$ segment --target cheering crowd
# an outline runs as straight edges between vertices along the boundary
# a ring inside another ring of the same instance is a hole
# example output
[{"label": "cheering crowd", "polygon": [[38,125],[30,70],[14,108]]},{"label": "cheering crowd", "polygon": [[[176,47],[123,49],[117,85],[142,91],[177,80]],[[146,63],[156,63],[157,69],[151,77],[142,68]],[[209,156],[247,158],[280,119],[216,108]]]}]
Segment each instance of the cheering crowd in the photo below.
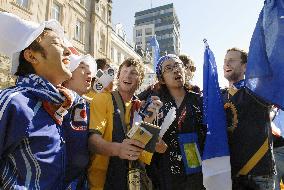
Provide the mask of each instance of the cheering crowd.
[{"label": "cheering crowd", "polygon": [[[191,83],[195,70],[194,62],[186,55],[165,55],[160,58],[155,69],[157,82],[140,93],[135,93],[143,81],[145,69],[141,61],[131,58],[124,59],[116,74],[106,59],[95,59],[90,55],[81,55],[74,52],[59,23],[54,20],[46,21],[39,24],[24,20],[10,13],[0,12],[0,52],[11,58],[11,73],[17,77],[16,85],[0,91],[0,189],[48,189],[137,190],[199,190],[206,189],[203,185],[202,158],[208,128],[203,121],[203,98],[201,89]],[[280,110],[256,95],[246,88],[244,79],[247,62],[247,53],[239,48],[230,48],[225,53],[223,68],[224,76],[228,83],[229,87],[221,90],[226,115],[228,142],[230,154],[232,190],[279,190],[283,172],[283,151],[284,141],[271,127],[271,123]],[[130,131],[137,125],[145,125],[165,131],[162,135],[146,131],[138,132],[142,136],[148,134],[151,140],[146,142],[129,137]]]}]

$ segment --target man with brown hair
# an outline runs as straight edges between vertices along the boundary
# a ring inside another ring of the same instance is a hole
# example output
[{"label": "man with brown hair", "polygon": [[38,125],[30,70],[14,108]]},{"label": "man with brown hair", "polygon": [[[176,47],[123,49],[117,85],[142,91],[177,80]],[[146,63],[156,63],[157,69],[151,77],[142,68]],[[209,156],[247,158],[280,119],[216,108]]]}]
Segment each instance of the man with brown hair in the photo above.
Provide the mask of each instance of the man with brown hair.
[{"label": "man with brown hair", "polygon": [[182,54],[178,56],[181,61],[183,62],[185,70],[186,77],[185,86],[186,86],[192,91],[200,94],[201,92],[199,87],[195,85],[192,85],[191,81],[192,81],[194,74],[196,70],[196,66],[195,68],[193,60],[188,56],[188,55]]},{"label": "man with brown hair", "polygon": [[243,80],[245,75],[246,66],[247,60],[247,56],[248,54],[243,50],[236,48],[230,48],[229,50],[228,48],[224,61],[223,70],[224,68],[224,77],[228,80],[229,84],[229,86],[231,86],[235,83]]},{"label": "man with brown hair", "polygon": [[182,54],[178,56],[180,57],[179,58],[183,63],[185,67],[186,75],[186,80],[190,81],[190,79],[191,81],[194,75],[195,70],[196,72],[196,66],[195,68],[193,60],[187,55],[183,54]]},{"label": "man with brown hair", "polygon": [[222,91],[225,105],[224,105],[227,117],[228,133],[230,149],[230,156],[233,186],[233,190],[270,190],[274,189],[274,181],[273,177],[275,168],[274,160],[272,154],[272,144],[270,123],[269,114],[270,106],[262,100],[252,94],[245,86],[244,81],[244,77],[246,69],[247,59],[247,53],[244,51],[237,48],[232,48],[227,50],[225,57],[223,66],[224,76],[229,82],[229,88]]},{"label": "man with brown hair", "polygon": [[[129,168],[129,161],[140,160],[139,162],[150,163],[151,159],[151,154],[143,150],[145,145],[138,141],[129,139],[126,138],[126,133],[132,126],[136,114],[139,108],[140,104],[139,100],[134,95],[134,93],[142,82],[144,77],[144,68],[141,62],[132,58],[128,58],[120,65],[117,77],[118,81],[118,89],[113,92],[96,93],[91,103],[90,113],[91,111],[90,125],[89,150],[93,153],[89,170],[89,184],[91,189],[112,189],[123,190],[127,189],[127,172]],[[161,108],[161,103],[157,97],[152,97],[153,104],[147,109],[154,112],[153,116],[144,119],[144,121],[152,122],[156,114],[155,110]]]}]

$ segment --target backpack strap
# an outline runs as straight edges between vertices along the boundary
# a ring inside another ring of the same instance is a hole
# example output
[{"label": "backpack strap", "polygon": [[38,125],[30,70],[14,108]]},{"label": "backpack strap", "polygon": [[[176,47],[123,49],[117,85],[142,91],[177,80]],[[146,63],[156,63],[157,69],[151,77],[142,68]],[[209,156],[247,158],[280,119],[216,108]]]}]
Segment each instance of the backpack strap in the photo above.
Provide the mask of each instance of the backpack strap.
[{"label": "backpack strap", "polygon": [[268,138],[266,138],[266,139],[262,145],[257,151],[247,162],[238,173],[237,176],[243,175],[247,175],[257,164],[264,156],[268,150],[269,149],[268,144]]},{"label": "backpack strap", "polygon": [[123,128],[124,133],[127,134],[127,130],[125,122],[125,109],[123,101],[121,96],[117,90],[110,93],[113,95],[113,96],[118,108],[120,111],[120,117]]}]

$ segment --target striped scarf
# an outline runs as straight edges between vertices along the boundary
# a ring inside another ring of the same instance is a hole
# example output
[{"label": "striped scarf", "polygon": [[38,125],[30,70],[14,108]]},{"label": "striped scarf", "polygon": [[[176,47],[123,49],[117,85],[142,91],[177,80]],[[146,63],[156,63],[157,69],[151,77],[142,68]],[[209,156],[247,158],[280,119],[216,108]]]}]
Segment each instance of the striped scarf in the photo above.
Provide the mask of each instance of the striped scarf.
[{"label": "striped scarf", "polygon": [[43,102],[43,107],[54,120],[57,124],[61,125],[63,120],[63,118],[68,112],[67,110],[71,107],[75,98],[75,93],[61,86],[54,87],[51,83],[44,79],[34,74],[29,74],[31,75],[23,76],[25,77],[20,76],[17,81],[17,86],[26,89],[32,94],[36,97]]}]

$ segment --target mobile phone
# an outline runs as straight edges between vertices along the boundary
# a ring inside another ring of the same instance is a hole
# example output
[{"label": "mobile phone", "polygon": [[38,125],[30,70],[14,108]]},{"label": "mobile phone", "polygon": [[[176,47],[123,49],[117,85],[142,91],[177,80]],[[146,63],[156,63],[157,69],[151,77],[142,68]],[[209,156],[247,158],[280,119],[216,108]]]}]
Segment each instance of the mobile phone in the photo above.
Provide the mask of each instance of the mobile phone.
[{"label": "mobile phone", "polygon": [[140,115],[141,115],[145,117],[146,116],[151,117],[153,114],[153,112],[147,110],[150,105],[152,102],[152,100],[150,96],[146,101],[145,105],[141,107],[143,108],[140,109],[140,113],[139,111]]}]

